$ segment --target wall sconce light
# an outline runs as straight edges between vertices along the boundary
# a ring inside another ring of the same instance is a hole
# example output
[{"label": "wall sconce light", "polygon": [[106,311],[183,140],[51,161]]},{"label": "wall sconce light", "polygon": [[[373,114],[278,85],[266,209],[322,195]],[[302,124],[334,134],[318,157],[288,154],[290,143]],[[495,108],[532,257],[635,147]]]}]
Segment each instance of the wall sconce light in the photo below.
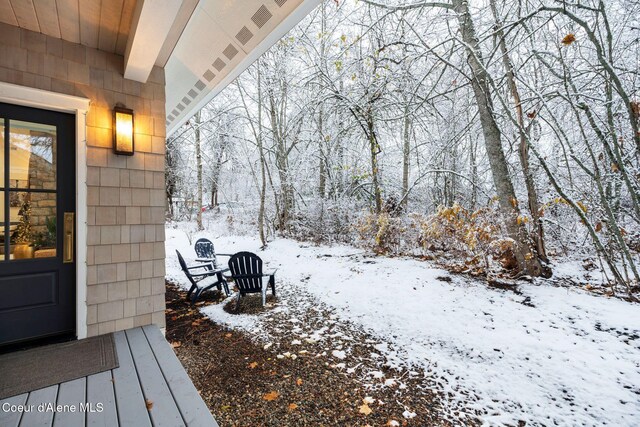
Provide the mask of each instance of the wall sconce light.
[{"label": "wall sconce light", "polygon": [[132,156],[134,153],[134,115],[133,110],[126,108],[120,104],[119,104],[114,107],[113,114],[113,146],[115,154]]}]

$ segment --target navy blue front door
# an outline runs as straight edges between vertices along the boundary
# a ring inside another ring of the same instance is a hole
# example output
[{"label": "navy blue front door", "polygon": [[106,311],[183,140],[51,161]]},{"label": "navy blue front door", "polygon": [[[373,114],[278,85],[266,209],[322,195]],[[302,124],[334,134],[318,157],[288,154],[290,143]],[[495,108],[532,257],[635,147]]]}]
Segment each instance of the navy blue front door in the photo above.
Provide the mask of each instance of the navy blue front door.
[{"label": "navy blue front door", "polygon": [[60,335],[75,336],[76,288],[75,265],[75,117],[69,114],[0,103],[0,346]]}]

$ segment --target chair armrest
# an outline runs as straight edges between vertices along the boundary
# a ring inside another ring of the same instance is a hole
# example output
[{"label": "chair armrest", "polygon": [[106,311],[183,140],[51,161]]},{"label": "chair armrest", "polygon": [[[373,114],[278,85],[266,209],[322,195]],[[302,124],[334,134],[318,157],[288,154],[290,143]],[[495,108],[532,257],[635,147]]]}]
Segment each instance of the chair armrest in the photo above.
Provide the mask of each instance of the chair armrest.
[{"label": "chair armrest", "polygon": [[203,264],[192,266],[188,266],[187,269],[190,270],[202,268],[209,268],[209,266],[213,267],[211,263],[206,263],[208,264]]},{"label": "chair armrest", "polygon": [[220,256],[224,256],[229,257],[233,256],[233,254],[219,253],[214,254],[217,256],[215,257]]},{"label": "chair armrest", "polygon": [[207,277],[211,276],[212,277],[216,275],[213,271],[213,274],[211,271],[207,271],[203,273],[201,273],[191,274],[191,277]]}]

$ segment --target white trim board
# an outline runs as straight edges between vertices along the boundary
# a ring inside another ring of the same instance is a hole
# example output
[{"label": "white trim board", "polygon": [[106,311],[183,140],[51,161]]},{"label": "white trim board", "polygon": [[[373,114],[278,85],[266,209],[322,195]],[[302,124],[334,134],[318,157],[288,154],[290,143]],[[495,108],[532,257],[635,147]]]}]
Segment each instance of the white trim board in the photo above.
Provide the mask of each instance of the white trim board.
[{"label": "white trim board", "polygon": [[86,116],[90,103],[89,99],[12,84],[0,81],[0,102],[8,103],[38,108],[71,113],[76,116],[76,333],[78,339],[87,338],[87,218],[88,214],[87,201],[87,188],[86,179],[87,175],[86,156]]}]

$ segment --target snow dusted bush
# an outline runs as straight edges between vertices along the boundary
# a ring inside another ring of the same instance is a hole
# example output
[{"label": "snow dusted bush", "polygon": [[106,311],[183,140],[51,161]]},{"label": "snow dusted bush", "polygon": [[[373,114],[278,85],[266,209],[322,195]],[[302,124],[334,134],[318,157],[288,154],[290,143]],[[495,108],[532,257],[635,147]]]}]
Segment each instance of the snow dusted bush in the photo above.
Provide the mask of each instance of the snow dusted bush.
[{"label": "snow dusted bush", "polygon": [[301,240],[311,241],[317,243],[329,243],[333,242],[352,243],[355,236],[353,225],[361,215],[359,206],[358,208],[354,202],[337,201],[322,199],[313,199],[306,202],[306,205],[298,208],[291,223],[291,237]]},{"label": "snow dusted bush", "polygon": [[512,248],[513,242],[504,235],[495,218],[498,213],[496,208],[491,206],[472,211],[466,209],[455,202],[451,207],[439,206],[435,214],[426,216],[414,213],[405,216],[395,217],[386,212],[379,215],[370,213],[362,216],[355,226],[358,232],[357,244],[378,254],[395,255],[425,256],[443,261],[450,258],[462,269],[479,274],[498,269],[510,270],[516,267]]},{"label": "snow dusted bush", "polygon": [[421,252],[420,237],[420,225],[423,218],[420,214],[411,214],[406,217],[395,217],[386,212],[378,215],[372,213],[363,215],[355,225],[358,232],[358,243],[365,248],[372,250],[378,254],[395,255],[416,255],[416,251]]}]

